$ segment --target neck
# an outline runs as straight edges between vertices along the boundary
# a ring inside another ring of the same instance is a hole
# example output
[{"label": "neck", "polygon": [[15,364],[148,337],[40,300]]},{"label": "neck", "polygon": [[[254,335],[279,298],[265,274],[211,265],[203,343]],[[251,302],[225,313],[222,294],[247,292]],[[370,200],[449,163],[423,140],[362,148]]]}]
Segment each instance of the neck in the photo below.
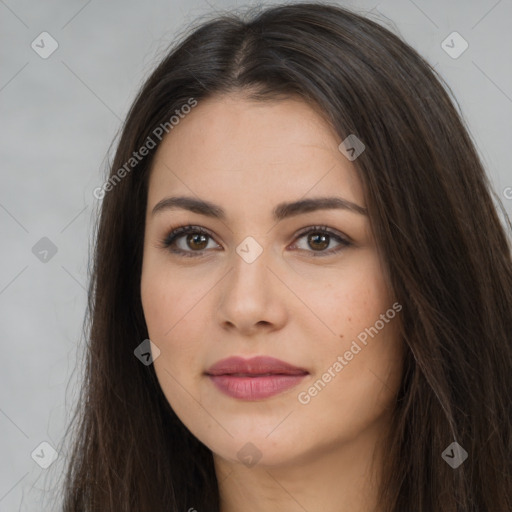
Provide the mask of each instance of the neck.
[{"label": "neck", "polygon": [[378,512],[378,487],[380,483],[382,460],[382,424],[378,423],[348,442],[324,446],[313,454],[306,453],[280,464],[268,465],[257,464],[252,467],[247,467],[241,463],[223,459],[214,453],[214,459],[221,501],[220,512],[275,512],[279,511],[300,512],[318,510],[325,512]]}]

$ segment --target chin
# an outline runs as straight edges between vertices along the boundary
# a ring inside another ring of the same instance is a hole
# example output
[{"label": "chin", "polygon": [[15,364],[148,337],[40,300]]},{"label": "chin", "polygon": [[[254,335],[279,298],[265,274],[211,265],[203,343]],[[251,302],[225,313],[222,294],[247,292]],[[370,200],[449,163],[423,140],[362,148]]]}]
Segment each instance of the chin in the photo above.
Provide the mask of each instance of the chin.
[{"label": "chin", "polygon": [[297,432],[296,437],[284,431],[280,432],[275,428],[283,418],[276,422],[272,422],[272,427],[268,428],[267,421],[264,425],[256,425],[254,421],[247,422],[245,430],[235,431],[230,424],[224,424],[226,428],[234,437],[230,437],[224,430],[213,438],[211,429],[207,432],[197,432],[196,437],[212,451],[214,455],[226,460],[239,463],[250,468],[256,465],[260,467],[267,466],[267,467],[290,464],[305,454],[307,448],[304,444],[304,438]]}]

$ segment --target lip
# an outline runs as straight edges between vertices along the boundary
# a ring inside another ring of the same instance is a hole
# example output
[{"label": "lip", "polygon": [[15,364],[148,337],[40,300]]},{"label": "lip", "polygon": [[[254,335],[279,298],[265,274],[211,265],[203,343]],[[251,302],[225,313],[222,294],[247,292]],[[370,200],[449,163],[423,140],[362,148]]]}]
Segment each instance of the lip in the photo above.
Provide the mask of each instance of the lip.
[{"label": "lip", "polygon": [[309,372],[304,369],[274,358],[266,356],[259,356],[248,359],[240,357],[232,357],[219,361],[209,368],[205,373],[221,392],[231,397],[246,400],[257,400],[267,398],[281,393],[297,385]]}]

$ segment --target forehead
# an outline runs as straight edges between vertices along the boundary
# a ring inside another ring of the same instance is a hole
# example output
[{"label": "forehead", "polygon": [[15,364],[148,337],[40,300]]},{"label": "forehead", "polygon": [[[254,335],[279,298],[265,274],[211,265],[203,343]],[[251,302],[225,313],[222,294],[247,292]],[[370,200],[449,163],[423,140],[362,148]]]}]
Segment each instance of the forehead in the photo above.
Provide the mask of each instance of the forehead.
[{"label": "forehead", "polygon": [[199,101],[198,105],[180,120],[164,138],[155,156],[149,182],[148,208],[169,193],[183,194],[217,198],[220,202],[247,207],[248,201],[257,202],[264,209],[282,201],[312,196],[337,194],[362,206],[363,202],[361,185],[354,165],[337,150],[341,139],[316,108],[298,98],[275,101],[250,101],[239,95],[231,94]]}]

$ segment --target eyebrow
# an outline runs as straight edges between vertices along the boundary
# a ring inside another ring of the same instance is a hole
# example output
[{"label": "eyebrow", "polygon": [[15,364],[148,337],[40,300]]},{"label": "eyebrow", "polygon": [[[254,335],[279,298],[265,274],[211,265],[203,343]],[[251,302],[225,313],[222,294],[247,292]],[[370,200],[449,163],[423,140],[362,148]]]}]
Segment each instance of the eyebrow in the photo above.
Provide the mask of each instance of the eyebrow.
[{"label": "eyebrow", "polygon": [[[324,209],[339,209],[346,210],[367,216],[368,212],[366,208],[340,197],[320,197],[294,201],[296,202],[284,202],[277,205],[272,212],[274,221],[279,221],[297,215]],[[222,220],[226,220],[226,212],[219,206],[207,201],[185,196],[178,196],[164,198],[155,205],[151,214],[153,216],[166,210],[183,209],[206,216]]]}]

